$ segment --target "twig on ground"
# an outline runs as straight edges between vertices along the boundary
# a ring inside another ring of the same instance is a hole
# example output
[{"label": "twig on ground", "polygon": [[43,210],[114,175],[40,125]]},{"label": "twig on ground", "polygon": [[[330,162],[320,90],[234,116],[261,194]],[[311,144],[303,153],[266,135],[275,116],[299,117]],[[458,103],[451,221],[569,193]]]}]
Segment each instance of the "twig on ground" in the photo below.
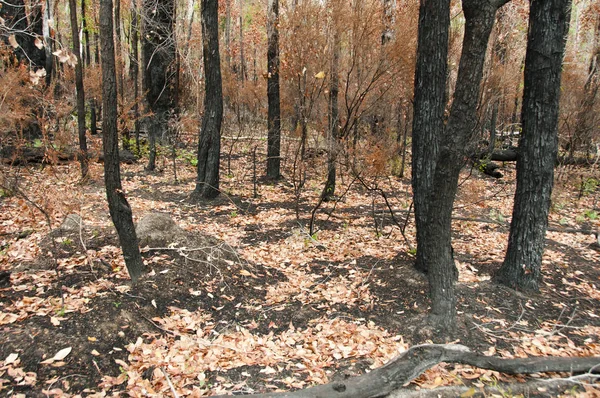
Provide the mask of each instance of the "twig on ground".
[{"label": "twig on ground", "polygon": [[167,373],[162,366],[158,368],[161,370],[165,377],[167,381],[172,393],[174,398],[179,398],[179,396],[176,391]]},{"label": "twig on ground", "polygon": [[158,329],[173,336],[177,336],[178,335],[174,332],[164,328],[158,325],[149,318],[144,315],[141,315],[144,319],[150,323]]}]

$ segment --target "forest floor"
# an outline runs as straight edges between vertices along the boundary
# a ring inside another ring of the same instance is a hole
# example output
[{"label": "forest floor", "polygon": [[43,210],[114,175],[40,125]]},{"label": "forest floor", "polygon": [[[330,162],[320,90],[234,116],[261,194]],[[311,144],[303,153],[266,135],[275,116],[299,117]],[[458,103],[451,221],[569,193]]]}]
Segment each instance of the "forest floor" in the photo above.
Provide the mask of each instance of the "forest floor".
[{"label": "forest floor", "polygon": [[[167,160],[159,173],[147,173],[142,164],[122,165],[123,184],[137,221],[150,212],[164,212],[189,234],[212,235],[237,252],[233,259],[214,259],[214,247],[181,247],[145,248],[143,254],[149,273],[131,287],[105,201],[101,164],[93,163],[91,181],[80,185],[77,162],[59,166],[7,168],[3,171],[19,178],[20,193],[0,199],[0,271],[10,271],[10,279],[0,280],[0,396],[175,396],[197,396],[221,393],[249,393],[301,388],[379,367],[411,346],[434,339],[424,326],[429,306],[427,278],[413,270],[414,220],[409,218],[403,236],[378,191],[370,190],[344,174],[338,181],[339,202],[325,202],[316,213],[316,234],[307,233],[311,212],[321,193],[325,156],[313,158],[297,209],[290,160],[284,166],[285,179],[275,183],[259,182],[257,198],[253,198],[251,147],[240,144],[232,157],[231,174],[221,177],[222,196],[213,202],[193,203],[188,198],[194,187],[195,168],[179,158],[177,184]],[[489,282],[505,253],[515,180],[514,165],[503,166],[504,178],[498,180],[465,170],[456,204],[453,246],[460,275],[458,285],[458,332],[450,338],[477,352],[504,357],[600,355],[600,248],[593,234],[548,232],[540,294],[523,294]],[[588,188],[580,198],[580,171],[558,171],[550,219],[553,227],[598,230],[597,194]],[[414,381],[406,388],[429,389],[444,385],[490,386],[502,382],[523,382],[531,377],[511,376],[466,366],[439,364]],[[384,191],[400,225],[404,225],[411,202],[409,179],[364,174],[365,182]],[[76,213],[84,219],[79,230],[64,231],[58,228],[67,214]],[[599,387],[584,385],[563,395],[600,396]],[[207,261],[195,261],[190,254],[199,249],[209,253]],[[535,391],[532,396],[552,396],[549,391]],[[555,374],[534,377],[563,377]]]}]

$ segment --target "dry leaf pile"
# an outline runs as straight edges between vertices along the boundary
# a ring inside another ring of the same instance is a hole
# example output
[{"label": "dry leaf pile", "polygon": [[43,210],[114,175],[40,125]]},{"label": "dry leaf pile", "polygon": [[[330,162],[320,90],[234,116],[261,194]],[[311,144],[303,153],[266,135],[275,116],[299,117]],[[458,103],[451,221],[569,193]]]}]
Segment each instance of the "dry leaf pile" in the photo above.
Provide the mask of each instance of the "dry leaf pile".
[{"label": "dry leaf pile", "polygon": [[[267,391],[301,388],[328,381],[340,374],[359,374],[382,365],[412,345],[426,342],[428,337],[419,333],[429,305],[426,278],[413,271],[414,223],[410,218],[405,225],[406,241],[378,193],[355,184],[338,202],[325,204],[316,214],[316,234],[307,232],[311,211],[322,189],[318,173],[324,158],[314,163],[298,205],[291,182],[259,186],[259,198],[253,198],[249,150],[232,160],[234,175],[222,177],[223,196],[214,203],[192,203],[186,198],[194,188],[195,168],[179,160],[179,184],[174,184],[168,166],[162,173],[146,174],[142,165],[124,165],[123,184],[136,219],[152,211],[166,212],[187,232],[209,234],[237,249],[238,259],[217,265],[195,261],[187,254],[198,248],[146,248],[143,253],[149,272],[137,286],[128,286],[125,266],[110,222],[101,181],[101,165],[92,164],[93,182],[87,185],[78,185],[76,164],[22,171],[19,192],[0,201],[0,271],[10,271],[9,283],[0,287],[0,394],[63,396],[170,396],[174,388],[179,396],[202,396],[217,393]],[[600,293],[600,249],[593,234],[549,232],[541,294],[528,296],[493,285],[489,279],[504,257],[514,189],[514,171],[507,169],[503,181],[465,174],[456,206],[453,243],[459,272],[459,342],[486,354],[506,357],[600,355]],[[565,182],[555,188],[551,226],[598,230],[594,195],[579,197],[576,183]],[[430,388],[456,384],[489,385],[502,381],[524,381],[525,377],[510,377],[492,371],[440,364],[413,382],[411,388]],[[410,181],[382,176],[369,176],[389,197],[396,219],[404,222],[410,203]],[[83,218],[81,230],[61,234],[56,231],[66,215],[74,212]],[[343,178],[338,189],[343,193],[352,179]],[[588,386],[585,394],[593,396],[595,390]]]}]

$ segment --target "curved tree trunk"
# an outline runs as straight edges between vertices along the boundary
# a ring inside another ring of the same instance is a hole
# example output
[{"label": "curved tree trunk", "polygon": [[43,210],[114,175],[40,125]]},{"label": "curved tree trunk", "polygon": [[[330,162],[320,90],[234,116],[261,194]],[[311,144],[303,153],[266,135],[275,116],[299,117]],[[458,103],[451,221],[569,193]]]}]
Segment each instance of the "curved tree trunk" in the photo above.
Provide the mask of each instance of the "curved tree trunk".
[{"label": "curved tree trunk", "polygon": [[268,61],[268,80],[267,85],[268,107],[268,134],[267,157],[267,178],[272,179],[277,179],[281,178],[280,167],[281,160],[280,153],[281,131],[280,98],[279,73],[279,34],[278,30],[279,16],[279,0],[269,0],[268,5],[267,17],[268,47],[267,55]]},{"label": "curved tree trunk", "polygon": [[195,190],[192,194],[193,199],[212,199],[219,195],[220,141],[223,112],[223,101],[221,72],[220,68],[218,10],[218,0],[201,0],[201,15],[203,39],[203,50],[205,81],[204,114],[203,115],[198,148],[198,164],[197,168],[198,174]]},{"label": "curved tree trunk", "polygon": [[533,0],[531,4],[527,50],[526,54],[524,78],[524,93],[522,109],[522,128],[517,165],[517,185],[507,251],[503,264],[495,276],[495,281],[517,289],[538,291],[545,235],[548,224],[548,217],[558,145],[558,119],[562,65],[570,16],[571,0]]},{"label": "curved tree trunk", "polygon": [[101,54],[103,107],[104,111],[103,120],[103,142],[105,181],[106,191],[110,214],[117,231],[122,249],[125,262],[130,276],[133,282],[137,282],[143,271],[143,263],[139,249],[138,242],[132,218],[132,212],[124,193],[121,183],[118,147],[117,116],[117,84],[113,30],[113,11],[112,0],[100,0],[100,40],[102,49]]},{"label": "curved tree trunk", "polygon": [[444,131],[444,111],[446,103],[445,92],[446,84],[448,45],[450,18],[450,0],[420,0],[417,54],[415,77],[413,129],[412,146],[412,182],[415,210],[415,219],[417,231],[417,257],[415,266],[419,271],[427,272],[428,257],[423,245],[425,241],[425,228],[428,223],[433,221],[428,218],[428,201],[432,186],[439,145],[439,140]]},{"label": "curved tree trunk", "polygon": [[77,18],[77,5],[76,0],[69,0],[71,29],[73,45],[73,52],[76,56],[77,62],[75,66],[75,75],[76,95],[77,109],[78,135],[80,150],[79,157],[82,179],[86,178],[88,174],[88,156],[86,134],[86,128],[85,97],[83,79],[83,60],[81,54],[81,47],[79,37],[79,32]]}]

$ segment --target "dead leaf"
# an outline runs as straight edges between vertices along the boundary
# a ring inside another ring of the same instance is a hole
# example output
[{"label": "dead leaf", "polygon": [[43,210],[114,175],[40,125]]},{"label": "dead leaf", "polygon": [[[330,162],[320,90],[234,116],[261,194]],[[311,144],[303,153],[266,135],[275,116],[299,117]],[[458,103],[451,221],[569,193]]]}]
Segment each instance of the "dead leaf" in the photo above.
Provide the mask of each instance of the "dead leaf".
[{"label": "dead leaf", "polygon": [[59,62],[64,63],[69,61],[70,57],[69,52],[65,50],[60,49],[52,53],[54,55],[58,57]]},{"label": "dead leaf", "polygon": [[18,358],[18,354],[16,353],[10,353],[7,358],[4,360],[4,364],[7,365],[15,362]]},{"label": "dead leaf", "polygon": [[61,350],[55,354],[54,359],[55,360],[61,360],[65,358],[69,355],[72,349],[72,347],[68,347]]},{"label": "dead leaf", "polygon": [[72,347],[68,347],[58,351],[52,358],[39,362],[42,364],[51,364],[56,361],[61,361],[68,356],[72,349]]},{"label": "dead leaf", "polygon": [[273,368],[269,366],[265,367],[266,368],[261,369],[259,373],[269,374],[273,374],[278,372]]}]

